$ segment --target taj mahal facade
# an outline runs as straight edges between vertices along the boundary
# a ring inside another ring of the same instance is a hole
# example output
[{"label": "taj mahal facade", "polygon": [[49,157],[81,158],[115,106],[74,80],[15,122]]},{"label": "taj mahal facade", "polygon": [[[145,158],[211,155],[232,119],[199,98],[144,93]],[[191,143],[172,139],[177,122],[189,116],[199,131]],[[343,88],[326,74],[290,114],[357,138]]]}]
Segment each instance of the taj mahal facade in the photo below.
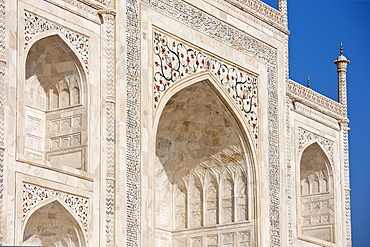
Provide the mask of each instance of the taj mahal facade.
[{"label": "taj mahal facade", "polygon": [[90,246],[165,247],[331,247],[352,246],[351,233],[346,76],[348,61],[341,50],[332,71],[338,74],[338,103],[289,78],[287,0],[278,0],[278,10],[258,0],[0,0],[0,246],[86,247]]}]

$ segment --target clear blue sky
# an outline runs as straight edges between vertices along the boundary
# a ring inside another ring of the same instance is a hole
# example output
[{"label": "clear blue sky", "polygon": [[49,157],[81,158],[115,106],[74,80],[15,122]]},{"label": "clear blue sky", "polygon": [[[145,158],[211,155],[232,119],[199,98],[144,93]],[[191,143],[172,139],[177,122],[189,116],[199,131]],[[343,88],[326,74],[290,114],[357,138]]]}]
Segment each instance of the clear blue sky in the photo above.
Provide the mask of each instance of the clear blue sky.
[{"label": "clear blue sky", "polygon": [[[290,40],[289,60],[290,66],[290,78],[306,86],[307,76],[311,76],[311,89],[337,101],[337,81],[336,66],[332,63],[339,56],[339,43],[343,41],[344,54],[351,62],[348,66],[347,76],[349,113],[351,131],[349,133],[350,155],[352,222],[353,247],[370,247],[370,121],[370,0],[288,0]],[[277,0],[262,0],[267,4],[277,8]]]}]

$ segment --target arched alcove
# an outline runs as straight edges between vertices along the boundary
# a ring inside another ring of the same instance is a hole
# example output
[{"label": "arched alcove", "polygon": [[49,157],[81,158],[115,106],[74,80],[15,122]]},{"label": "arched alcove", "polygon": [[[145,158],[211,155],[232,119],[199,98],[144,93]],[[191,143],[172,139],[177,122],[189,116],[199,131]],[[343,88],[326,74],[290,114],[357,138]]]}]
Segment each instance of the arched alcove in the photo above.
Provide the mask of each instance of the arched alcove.
[{"label": "arched alcove", "polygon": [[330,242],[334,242],[335,225],[334,198],[334,191],[333,176],[330,162],[325,153],[322,149],[319,144],[315,142],[306,148],[302,153],[300,165],[300,179],[299,183],[300,201],[300,227],[302,236],[310,237]]},{"label": "arched alcove", "polygon": [[23,245],[34,245],[46,247],[62,246],[65,247],[82,247],[86,246],[84,235],[82,230],[76,220],[60,202],[56,200],[45,205],[35,211],[29,218],[24,229],[23,238]]},{"label": "arched alcove", "polygon": [[[205,80],[191,85],[177,92],[168,100],[162,112],[158,125],[156,140],[156,174],[162,174],[156,177],[156,193],[155,197],[156,209],[156,235],[160,242],[169,239],[174,243],[180,239],[190,244],[191,239],[203,239],[203,244],[207,242],[205,234],[212,234],[222,238],[220,229],[227,229],[227,233],[238,235],[240,229],[249,230],[252,236],[255,227],[253,219],[248,218],[248,214],[255,215],[246,197],[253,198],[253,189],[246,188],[254,182],[249,180],[246,174],[251,173],[250,160],[245,150],[243,133],[235,118],[214,90]],[[162,197],[167,191],[171,191],[170,201],[166,203],[169,207],[163,213]],[[170,215],[171,220],[165,229],[161,220],[165,218],[159,215]],[[170,189],[164,188],[160,190],[163,179],[167,180]]]},{"label": "arched alcove", "polygon": [[83,96],[85,80],[85,76],[83,68],[79,60],[71,48],[64,41],[59,35],[55,34],[41,39],[32,44],[27,54],[25,66],[24,95],[23,106],[25,115],[24,138],[24,154],[29,157],[35,158],[41,160],[48,160],[53,164],[70,166],[79,169],[86,169],[85,162],[86,128],[86,107],[83,101]]}]

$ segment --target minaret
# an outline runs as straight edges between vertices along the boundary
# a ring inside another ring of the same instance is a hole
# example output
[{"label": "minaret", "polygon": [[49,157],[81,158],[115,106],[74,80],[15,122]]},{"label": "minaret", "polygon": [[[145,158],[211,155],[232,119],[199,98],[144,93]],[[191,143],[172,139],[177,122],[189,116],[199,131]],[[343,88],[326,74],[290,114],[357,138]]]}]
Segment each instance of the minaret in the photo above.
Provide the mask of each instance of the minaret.
[{"label": "minaret", "polygon": [[287,0],[278,0],[278,9],[282,14],[284,18],[283,24],[287,29],[288,27],[288,15]]},{"label": "minaret", "polygon": [[343,114],[346,118],[347,116],[347,93],[346,78],[347,66],[350,62],[343,54],[343,50],[342,43],[340,43],[340,54],[338,58],[333,62],[337,65],[338,79],[338,102],[342,104],[343,104]]},{"label": "minaret", "polygon": [[344,173],[344,201],[345,223],[343,231],[345,235],[342,241],[343,246],[350,247],[352,246],[351,229],[350,191],[349,170],[348,133],[350,129],[348,126],[349,121],[348,117],[347,106],[347,93],[346,78],[347,66],[350,61],[343,55],[342,43],[340,43],[340,54],[336,61],[333,62],[337,65],[338,79],[338,102],[343,105],[343,110],[342,115],[343,119],[339,120],[339,124],[341,129],[341,148],[340,163]]}]

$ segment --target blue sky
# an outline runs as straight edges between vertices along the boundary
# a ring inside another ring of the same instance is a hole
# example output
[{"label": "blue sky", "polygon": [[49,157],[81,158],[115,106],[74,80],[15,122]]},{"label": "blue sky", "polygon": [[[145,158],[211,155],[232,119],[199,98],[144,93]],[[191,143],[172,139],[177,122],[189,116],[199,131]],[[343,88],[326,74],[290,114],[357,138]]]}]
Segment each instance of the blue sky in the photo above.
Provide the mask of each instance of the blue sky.
[{"label": "blue sky", "polygon": [[[311,89],[337,101],[337,79],[336,66],[332,63],[339,56],[339,43],[343,41],[344,54],[351,62],[348,66],[347,80],[348,92],[348,107],[351,131],[349,132],[351,185],[352,223],[353,247],[370,247],[370,127],[370,96],[370,0],[288,0],[290,40],[289,60],[290,66],[290,78],[306,86],[307,76],[311,76]],[[276,8],[278,0],[262,0],[266,3]]]}]

